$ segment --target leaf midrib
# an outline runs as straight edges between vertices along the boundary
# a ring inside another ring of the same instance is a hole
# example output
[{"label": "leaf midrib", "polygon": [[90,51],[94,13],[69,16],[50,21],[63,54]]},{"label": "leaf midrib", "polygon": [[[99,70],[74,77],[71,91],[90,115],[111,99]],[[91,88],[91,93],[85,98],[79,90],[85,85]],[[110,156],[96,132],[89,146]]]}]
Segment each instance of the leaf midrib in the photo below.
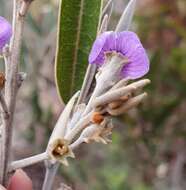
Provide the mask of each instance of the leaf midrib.
[{"label": "leaf midrib", "polygon": [[81,0],[80,6],[80,10],[78,18],[77,34],[76,38],[76,42],[74,51],[74,55],[72,71],[72,77],[71,81],[72,80],[71,84],[73,85],[71,85],[70,94],[72,95],[74,87],[74,83],[73,81],[75,80],[76,66],[78,58],[78,49],[80,42],[81,29],[83,17],[84,4],[84,0]]}]

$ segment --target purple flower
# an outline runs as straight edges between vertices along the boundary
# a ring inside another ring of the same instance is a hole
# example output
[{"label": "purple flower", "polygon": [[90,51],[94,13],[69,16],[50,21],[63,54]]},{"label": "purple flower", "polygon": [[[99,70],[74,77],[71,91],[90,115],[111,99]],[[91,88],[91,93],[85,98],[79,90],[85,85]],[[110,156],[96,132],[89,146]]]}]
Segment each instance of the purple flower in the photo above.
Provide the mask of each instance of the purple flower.
[{"label": "purple flower", "polygon": [[145,75],[149,70],[149,60],[145,50],[142,45],[137,35],[133,32],[128,31],[120,32],[114,32],[110,31],[104,33],[98,37],[94,43],[91,51],[89,57],[89,63],[91,64],[95,64],[99,66],[100,66],[105,62],[106,58],[106,53],[113,52],[115,52],[121,55],[126,59],[127,58],[128,59],[128,63],[123,66],[121,73],[123,77],[131,79],[136,79],[141,77]]},{"label": "purple flower", "polygon": [[3,48],[8,42],[9,44],[10,37],[11,39],[12,32],[12,28],[8,21],[4,18],[0,16],[0,51],[1,53]]}]

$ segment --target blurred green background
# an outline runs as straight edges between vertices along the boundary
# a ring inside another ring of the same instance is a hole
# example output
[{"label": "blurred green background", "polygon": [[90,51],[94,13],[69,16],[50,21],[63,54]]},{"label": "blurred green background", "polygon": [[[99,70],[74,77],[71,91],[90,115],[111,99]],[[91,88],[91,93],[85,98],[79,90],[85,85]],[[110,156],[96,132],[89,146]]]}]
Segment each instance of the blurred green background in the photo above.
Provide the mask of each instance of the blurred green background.
[{"label": "blurred green background", "polygon": [[[140,37],[145,47],[148,51],[151,62],[151,69],[147,76],[152,82],[146,89],[149,95],[142,105],[126,114],[120,119],[112,137],[113,143],[107,146],[97,144],[89,145],[84,145],[76,153],[76,160],[70,160],[70,167],[62,167],[56,179],[54,189],[59,186],[59,182],[64,182],[76,190],[163,190],[186,190],[186,132],[186,0],[139,0],[132,28]],[[21,63],[22,71],[27,72],[28,76],[23,86],[20,90],[15,119],[16,129],[14,133],[14,149],[15,159],[41,152],[46,146],[47,140],[49,136],[57,118],[64,106],[60,102],[57,96],[54,80],[54,69],[56,30],[58,5],[58,0],[44,0],[42,1],[35,1],[32,5],[31,10],[26,19],[26,23],[24,35],[24,41],[22,51]],[[41,185],[44,169],[43,165],[39,165],[25,170],[33,178],[35,189],[41,189]],[[111,18],[110,29],[113,29],[128,0],[115,0],[113,13]],[[11,2],[4,0],[0,0],[0,14],[10,20],[12,7]],[[3,70],[2,63],[1,70]]]}]

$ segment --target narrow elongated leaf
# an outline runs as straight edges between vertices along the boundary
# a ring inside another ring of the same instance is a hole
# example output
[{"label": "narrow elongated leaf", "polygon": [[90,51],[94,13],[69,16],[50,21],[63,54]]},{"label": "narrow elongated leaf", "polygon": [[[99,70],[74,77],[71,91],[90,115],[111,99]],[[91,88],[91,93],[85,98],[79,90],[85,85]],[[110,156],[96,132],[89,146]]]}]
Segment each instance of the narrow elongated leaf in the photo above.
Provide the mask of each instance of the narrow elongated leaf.
[{"label": "narrow elongated leaf", "polygon": [[113,0],[109,0],[105,6],[102,12],[102,16],[103,18],[105,14],[108,14],[110,18],[111,13],[112,15],[113,5]]},{"label": "narrow elongated leaf", "polygon": [[119,21],[115,31],[118,32],[126,30],[129,30],[132,20],[132,19],[134,15],[136,3],[136,0],[130,0],[130,1],[124,11]]},{"label": "narrow elongated leaf", "polygon": [[64,102],[67,102],[72,95],[76,90],[80,89],[83,80],[87,65],[88,59],[88,55],[94,40],[96,38],[102,4],[102,0],[61,0],[60,5],[59,16],[58,31],[57,50],[55,67],[56,77],[56,83],[58,90],[60,96]]}]

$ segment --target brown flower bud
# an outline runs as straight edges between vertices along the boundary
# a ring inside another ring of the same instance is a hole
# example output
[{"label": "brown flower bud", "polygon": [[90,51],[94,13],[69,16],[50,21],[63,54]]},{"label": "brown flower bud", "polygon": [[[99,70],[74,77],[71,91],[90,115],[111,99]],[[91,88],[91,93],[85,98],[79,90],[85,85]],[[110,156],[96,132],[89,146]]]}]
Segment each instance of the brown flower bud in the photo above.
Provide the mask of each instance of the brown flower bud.
[{"label": "brown flower bud", "polygon": [[104,116],[98,112],[94,112],[92,116],[92,117],[91,121],[96,124],[100,124],[104,119]]},{"label": "brown flower bud", "polygon": [[0,90],[4,88],[5,83],[6,79],[5,81],[5,76],[3,72],[0,72]]}]

